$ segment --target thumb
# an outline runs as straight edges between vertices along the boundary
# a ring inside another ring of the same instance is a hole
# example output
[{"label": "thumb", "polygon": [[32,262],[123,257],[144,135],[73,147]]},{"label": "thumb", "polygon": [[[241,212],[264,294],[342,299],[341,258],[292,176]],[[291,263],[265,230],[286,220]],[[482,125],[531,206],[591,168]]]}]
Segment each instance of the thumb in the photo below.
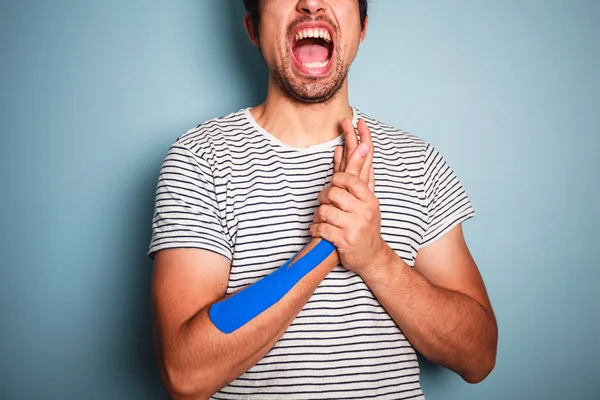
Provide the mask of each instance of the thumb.
[{"label": "thumb", "polygon": [[365,143],[361,143],[354,151],[351,155],[347,165],[346,166],[345,172],[356,176],[360,176],[364,165],[366,161],[369,150],[369,145]]}]

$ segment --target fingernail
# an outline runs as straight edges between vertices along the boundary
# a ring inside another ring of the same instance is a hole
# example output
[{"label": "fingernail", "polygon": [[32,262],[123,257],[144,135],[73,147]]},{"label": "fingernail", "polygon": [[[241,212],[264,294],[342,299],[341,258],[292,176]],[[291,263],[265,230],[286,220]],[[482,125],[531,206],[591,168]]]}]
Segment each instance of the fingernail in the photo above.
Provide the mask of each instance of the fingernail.
[{"label": "fingernail", "polygon": [[359,154],[362,156],[366,156],[368,152],[368,146],[365,144],[360,144],[359,147]]}]

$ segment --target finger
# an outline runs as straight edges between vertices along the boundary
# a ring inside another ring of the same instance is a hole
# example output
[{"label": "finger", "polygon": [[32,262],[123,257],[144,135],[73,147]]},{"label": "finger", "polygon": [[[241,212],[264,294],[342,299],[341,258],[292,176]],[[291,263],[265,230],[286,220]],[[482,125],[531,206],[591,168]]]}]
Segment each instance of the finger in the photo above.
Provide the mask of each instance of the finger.
[{"label": "finger", "polygon": [[370,150],[368,154],[362,169],[360,173],[360,177],[363,182],[368,183],[369,181],[369,176],[373,158],[374,152],[374,148],[370,131],[366,123],[363,119],[359,119],[357,126],[358,132],[360,136],[360,143],[365,143],[370,146]]},{"label": "finger", "polygon": [[[340,172],[332,177],[331,186],[325,196],[325,198],[329,204],[333,204],[345,211],[349,211],[356,207],[356,200],[367,203],[373,200],[374,194],[372,190],[368,187],[368,183],[363,182],[357,177],[348,173]],[[347,193],[352,199],[351,201],[341,195],[340,193]]]},{"label": "finger", "polygon": [[340,172],[341,163],[343,154],[343,147],[341,146],[337,146],[334,151],[334,173]]},{"label": "finger", "polygon": [[375,183],[374,168],[371,164],[368,188],[373,192],[374,192]]},{"label": "finger", "polygon": [[358,137],[355,129],[350,119],[344,118],[341,123],[343,132],[345,133],[345,145],[350,154],[358,145]]},{"label": "finger", "polygon": [[351,155],[354,151],[358,145],[358,138],[356,132],[352,123],[348,118],[344,118],[341,125],[344,133],[345,133],[345,149],[344,153],[345,157],[345,162],[344,166],[347,166]]},{"label": "finger", "polygon": [[332,243],[334,246],[338,247],[343,234],[342,230],[336,227],[329,224],[323,223],[313,224],[310,228],[310,232],[312,237],[317,238],[322,238]]},{"label": "finger", "polygon": [[372,144],[372,139],[369,128],[364,120],[365,119],[360,119],[357,124],[357,127],[358,133],[360,137],[360,143],[365,143]]},{"label": "finger", "polygon": [[[357,212],[360,206],[358,197],[351,193],[347,187],[341,187],[333,186],[326,191],[322,192],[319,196],[320,205],[330,205],[335,207],[342,211],[351,213],[353,212]],[[344,174],[356,180],[359,179],[348,174]],[[368,188],[365,186],[364,190],[370,192]],[[341,173],[335,176],[337,176],[344,173]]]},{"label": "finger", "polygon": [[344,172],[362,178],[363,182],[368,183],[368,174],[370,167],[370,165],[367,169],[367,173],[364,177],[362,177],[365,164],[367,160],[367,156],[370,151],[369,145],[365,143],[361,143],[355,150],[351,156]]},{"label": "finger", "polygon": [[372,166],[373,156],[373,147],[371,146],[365,158],[365,160],[359,175],[360,178],[362,182],[368,183],[369,181],[369,174]]},{"label": "finger", "polygon": [[317,223],[321,223],[324,222],[321,218],[319,214],[319,209],[317,209],[313,216],[313,224]]},{"label": "finger", "polygon": [[347,229],[354,225],[355,225],[355,218],[352,214],[344,212],[332,205],[321,205],[315,214],[315,218],[313,219],[313,223],[327,223],[342,229]]},{"label": "finger", "polygon": [[319,194],[317,198],[317,200],[321,205],[324,204],[332,204],[330,198],[329,199],[331,188],[332,187],[328,187],[328,188],[322,190]]}]

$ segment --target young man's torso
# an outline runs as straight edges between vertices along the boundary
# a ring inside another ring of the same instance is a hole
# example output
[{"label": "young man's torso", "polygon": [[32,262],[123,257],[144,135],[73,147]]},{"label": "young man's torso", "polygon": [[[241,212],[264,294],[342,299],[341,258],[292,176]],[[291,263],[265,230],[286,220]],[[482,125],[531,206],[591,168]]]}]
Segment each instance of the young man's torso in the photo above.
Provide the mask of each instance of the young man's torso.
[{"label": "young man's torso", "polygon": [[[205,123],[183,135],[172,147],[165,160],[159,181],[153,238],[150,253],[171,247],[197,247],[220,253],[232,262],[227,292],[232,293],[271,273],[305,246],[312,239],[309,230],[318,205],[317,196],[328,185],[333,174],[333,154],[335,147],[344,144],[344,137],[302,150],[287,146],[262,129],[247,109]],[[419,368],[416,353],[399,328],[359,276],[338,265],[322,282],[289,328],[267,355],[242,376],[214,395],[214,399],[340,399],[344,398],[423,399],[419,381]],[[421,139],[378,122],[355,110],[354,122],[363,117],[370,130],[374,147],[375,191],[380,203],[383,239],[408,265],[413,266],[419,248],[435,240],[457,224],[475,214],[459,182],[437,151]],[[185,196],[187,205],[172,201],[169,190]]]}]

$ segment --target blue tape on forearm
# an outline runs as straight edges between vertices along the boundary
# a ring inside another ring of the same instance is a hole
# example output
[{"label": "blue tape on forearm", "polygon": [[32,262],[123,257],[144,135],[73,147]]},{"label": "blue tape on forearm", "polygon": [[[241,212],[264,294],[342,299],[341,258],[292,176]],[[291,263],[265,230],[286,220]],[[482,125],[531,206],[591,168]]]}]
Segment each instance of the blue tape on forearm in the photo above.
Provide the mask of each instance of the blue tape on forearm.
[{"label": "blue tape on forearm", "polygon": [[225,333],[231,333],[256,317],[278,301],[297,283],[306,275],[325,260],[336,248],[330,243],[322,238],[319,243],[305,255],[288,267],[295,255],[277,270],[225,300],[214,304],[209,311],[210,319],[219,330]]}]

